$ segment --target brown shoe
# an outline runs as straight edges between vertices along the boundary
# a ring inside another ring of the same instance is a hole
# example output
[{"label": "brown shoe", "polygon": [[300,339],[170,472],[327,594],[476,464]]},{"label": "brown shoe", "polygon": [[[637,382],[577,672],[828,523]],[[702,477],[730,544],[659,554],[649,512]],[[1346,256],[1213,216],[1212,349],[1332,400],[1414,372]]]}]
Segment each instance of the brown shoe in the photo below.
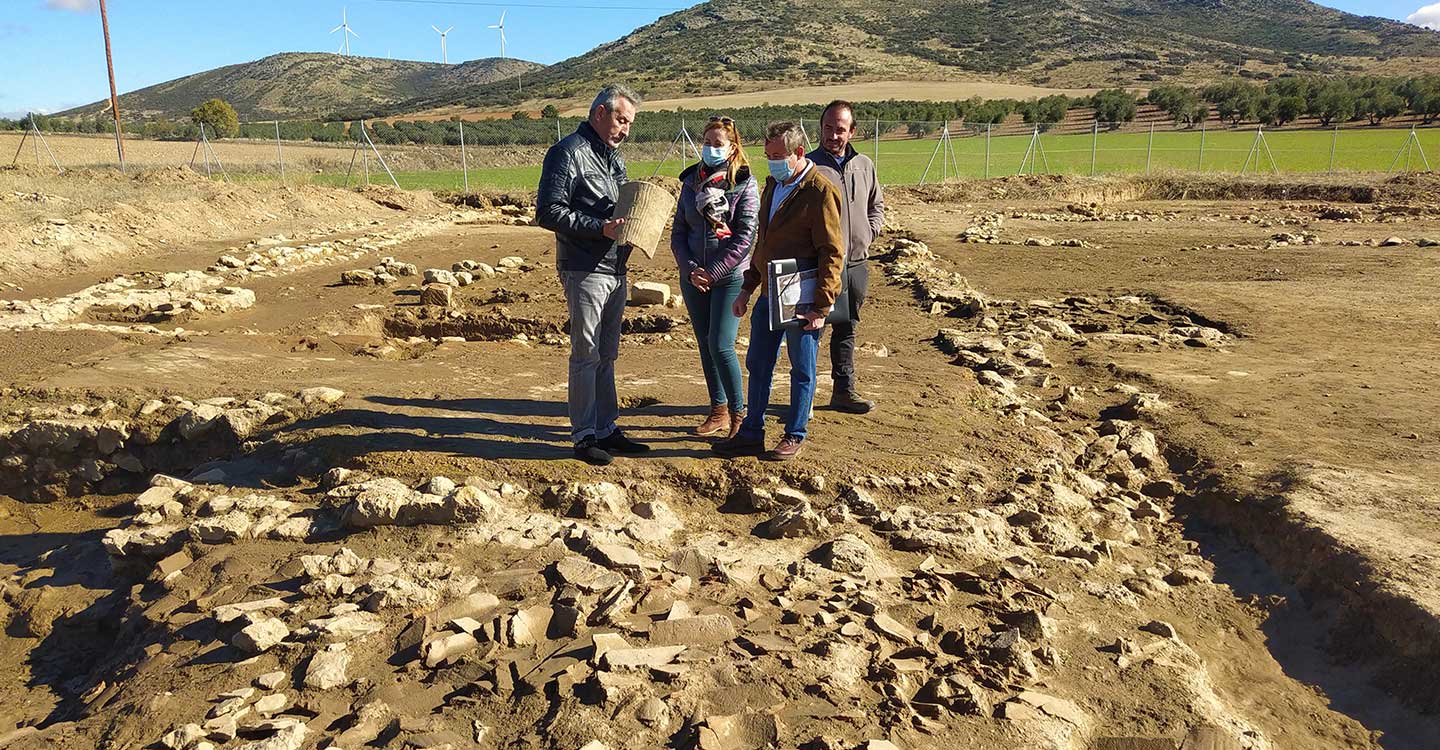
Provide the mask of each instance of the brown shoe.
[{"label": "brown shoe", "polygon": [[744,421],[746,413],[743,409],[739,411],[731,411],[729,414],[730,421],[729,432],[729,438],[734,439],[738,434]]},{"label": "brown shoe", "polygon": [[730,413],[727,405],[713,405],[709,416],[694,430],[697,435],[706,436],[724,433],[730,433],[732,427]]},{"label": "brown shoe", "polygon": [[796,457],[799,453],[803,444],[801,439],[785,435],[776,447],[761,456],[762,460],[771,461],[787,461]]}]

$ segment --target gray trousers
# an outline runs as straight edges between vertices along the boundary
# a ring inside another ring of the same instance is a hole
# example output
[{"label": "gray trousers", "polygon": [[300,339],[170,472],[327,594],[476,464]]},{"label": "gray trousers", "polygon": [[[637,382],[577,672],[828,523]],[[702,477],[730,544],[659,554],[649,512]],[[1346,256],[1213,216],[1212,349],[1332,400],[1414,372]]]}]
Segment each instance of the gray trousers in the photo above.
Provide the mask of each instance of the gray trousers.
[{"label": "gray trousers", "polygon": [[559,276],[565,293],[570,321],[570,352],[568,382],[568,407],[573,441],[577,444],[588,437],[603,439],[615,432],[618,409],[614,367],[619,351],[623,314],[628,294],[626,277],[575,271],[560,271]]}]

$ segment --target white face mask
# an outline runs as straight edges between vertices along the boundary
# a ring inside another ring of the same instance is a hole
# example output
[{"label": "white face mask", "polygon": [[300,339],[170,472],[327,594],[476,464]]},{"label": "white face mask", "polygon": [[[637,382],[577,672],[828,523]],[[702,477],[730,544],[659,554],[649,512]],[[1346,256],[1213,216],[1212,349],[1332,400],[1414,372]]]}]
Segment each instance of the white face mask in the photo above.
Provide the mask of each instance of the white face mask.
[{"label": "white face mask", "polygon": [[768,166],[770,174],[779,182],[785,182],[791,179],[795,175],[795,170],[790,164],[788,157],[784,159],[777,160],[773,159],[767,159]]},{"label": "white face mask", "polygon": [[713,167],[717,167],[726,163],[729,157],[729,146],[716,146],[706,145],[702,147],[702,161],[707,165]]}]

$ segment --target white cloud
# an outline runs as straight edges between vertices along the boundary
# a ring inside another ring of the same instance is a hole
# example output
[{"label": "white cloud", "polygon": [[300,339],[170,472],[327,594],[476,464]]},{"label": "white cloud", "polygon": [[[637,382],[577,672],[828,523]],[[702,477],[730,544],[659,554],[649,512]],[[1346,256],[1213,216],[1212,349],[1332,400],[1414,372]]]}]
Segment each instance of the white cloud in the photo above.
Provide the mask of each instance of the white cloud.
[{"label": "white cloud", "polygon": [[1409,23],[1435,30],[1440,31],[1440,3],[1434,3],[1420,8],[1406,19]]},{"label": "white cloud", "polygon": [[45,4],[48,9],[78,12],[87,12],[95,10],[97,6],[96,0],[46,0]]}]

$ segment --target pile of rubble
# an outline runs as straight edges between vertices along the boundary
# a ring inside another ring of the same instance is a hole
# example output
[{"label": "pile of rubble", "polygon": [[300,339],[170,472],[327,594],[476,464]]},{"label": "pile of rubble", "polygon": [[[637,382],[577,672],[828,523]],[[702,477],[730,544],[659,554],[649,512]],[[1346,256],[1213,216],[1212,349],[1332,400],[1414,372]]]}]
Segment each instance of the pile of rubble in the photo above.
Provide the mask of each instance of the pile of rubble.
[{"label": "pile of rubble", "polygon": [[987,244],[1001,244],[1000,231],[1004,221],[1004,215],[999,213],[977,215],[972,218],[967,228],[958,235],[959,240],[966,243]]},{"label": "pile of rubble", "polygon": [[[157,470],[184,470],[243,449],[258,437],[301,419],[334,410],[345,394],[330,387],[307,388],[293,395],[270,393],[248,399],[225,397],[193,401],[178,397],[150,400],[125,408],[114,402],[28,407],[7,412],[0,421],[0,489],[15,496],[44,500],[122,488]],[[7,389],[6,397],[21,395]]]},{"label": "pile of rubble", "polygon": [[1341,246],[1366,247],[1400,247],[1413,245],[1422,248],[1435,247],[1440,246],[1440,240],[1429,238],[1419,238],[1411,240],[1398,236],[1391,236],[1381,240],[1372,239],[1363,241],[1353,240],[1340,242]]},{"label": "pile of rubble", "polygon": [[[178,335],[187,333],[182,329],[163,331],[150,324],[181,320],[205,314],[220,314],[249,308],[255,304],[255,293],[250,290],[227,285],[223,277],[195,271],[173,273],[121,275],[66,296],[48,299],[10,300],[0,302],[0,330],[95,330],[162,335]],[[86,319],[118,322],[90,322]]]},{"label": "pile of rubble", "polygon": [[342,272],[340,278],[340,285],[367,286],[384,286],[398,282],[401,277],[408,277],[418,275],[418,268],[413,264],[401,262],[392,257],[387,256],[380,259],[379,263],[367,269],[358,269]]},{"label": "pile of rubble", "polygon": [[[189,644],[168,648],[226,659],[233,684],[208,696],[208,710],[167,721],[147,740],[177,750],[236,745],[250,750],[375,744],[422,747],[523,744],[538,736],[571,747],[679,746],[692,748],[907,747],[906,737],[943,737],[958,726],[1016,747],[1081,747],[1105,734],[1089,708],[1054,689],[1078,638],[1109,659],[1109,680],[1133,670],[1170,675],[1186,691],[1184,725],[1257,750],[1270,744],[1207,685],[1203,662],[1173,626],[1143,614],[1142,601],[1179,587],[1208,585],[1207,565],[1176,540],[1165,501],[1176,491],[1154,436],[1132,421],[1117,418],[1069,433],[1054,456],[1022,470],[1013,486],[995,486],[993,477],[968,478],[980,505],[938,513],[905,500],[966,485],[966,475],[947,470],[920,477],[873,477],[832,489],[823,476],[737,480],[728,492],[733,508],[763,518],[749,539],[692,526],[677,512],[675,488],[647,480],[561,484],[538,493],[504,481],[434,477],[418,485],[336,468],[324,477],[319,494],[208,488],[161,476],[135,502],[136,516],[104,539],[119,567],[148,576],[160,589],[133,588],[130,615]],[[451,526],[453,543],[399,558],[358,554],[352,542],[316,552],[313,543],[273,562],[273,574],[219,589],[206,589],[219,545],[328,539],[386,525]],[[1074,630],[1076,596],[1116,609],[1098,633]],[[458,563],[466,550],[500,554],[500,567]]]}]

